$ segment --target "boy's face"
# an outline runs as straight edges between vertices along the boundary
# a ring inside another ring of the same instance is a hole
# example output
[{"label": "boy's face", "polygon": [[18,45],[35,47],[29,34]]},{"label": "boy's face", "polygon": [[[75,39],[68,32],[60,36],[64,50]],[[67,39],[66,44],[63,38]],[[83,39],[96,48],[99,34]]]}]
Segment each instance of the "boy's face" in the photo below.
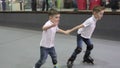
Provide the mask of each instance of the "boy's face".
[{"label": "boy's face", "polygon": [[59,24],[60,16],[60,14],[55,14],[57,15],[50,16],[50,20],[54,23]]},{"label": "boy's face", "polygon": [[102,16],[103,18],[104,10],[101,11],[97,13],[96,12],[94,13],[95,17],[99,20],[101,20]]}]

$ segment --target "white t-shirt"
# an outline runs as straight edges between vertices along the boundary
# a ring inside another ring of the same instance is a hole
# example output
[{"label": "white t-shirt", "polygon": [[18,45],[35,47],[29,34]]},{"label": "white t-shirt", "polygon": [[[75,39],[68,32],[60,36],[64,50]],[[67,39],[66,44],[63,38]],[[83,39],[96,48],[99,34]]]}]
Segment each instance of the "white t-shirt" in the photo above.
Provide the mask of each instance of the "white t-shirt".
[{"label": "white t-shirt", "polygon": [[96,26],[97,18],[96,20],[93,14],[91,17],[87,19],[84,23],[81,23],[85,26],[82,28],[78,29],[78,32],[76,33],[81,34],[82,37],[90,39],[93,32]]},{"label": "white t-shirt", "polygon": [[[59,30],[58,26],[54,26],[56,27],[51,27],[51,28],[45,31],[43,31],[42,36],[41,43],[40,41],[40,46],[48,48],[54,47],[54,41],[55,35],[57,30]],[[44,26],[49,26],[53,24],[50,20],[46,22]]]}]

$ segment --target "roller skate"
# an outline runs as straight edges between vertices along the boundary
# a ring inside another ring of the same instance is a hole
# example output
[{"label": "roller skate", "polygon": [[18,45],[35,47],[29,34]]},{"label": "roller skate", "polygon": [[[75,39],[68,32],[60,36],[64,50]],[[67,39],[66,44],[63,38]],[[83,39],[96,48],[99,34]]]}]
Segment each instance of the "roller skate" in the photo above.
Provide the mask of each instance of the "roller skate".
[{"label": "roller skate", "polygon": [[89,56],[89,57],[84,59],[83,62],[83,63],[94,64],[94,59]]},{"label": "roller skate", "polygon": [[67,64],[67,68],[72,68],[73,64],[73,61],[68,61]]}]

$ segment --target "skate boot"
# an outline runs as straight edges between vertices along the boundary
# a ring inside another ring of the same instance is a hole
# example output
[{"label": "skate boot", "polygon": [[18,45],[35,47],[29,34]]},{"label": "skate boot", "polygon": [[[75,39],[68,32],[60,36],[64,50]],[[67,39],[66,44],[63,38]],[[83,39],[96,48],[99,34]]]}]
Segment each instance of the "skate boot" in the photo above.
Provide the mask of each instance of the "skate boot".
[{"label": "skate boot", "polygon": [[89,57],[84,59],[83,62],[84,63],[89,63],[90,65],[90,63],[93,64],[94,64],[94,59],[89,56]]},{"label": "skate boot", "polygon": [[73,61],[68,61],[67,64],[67,68],[72,68],[73,64]]}]

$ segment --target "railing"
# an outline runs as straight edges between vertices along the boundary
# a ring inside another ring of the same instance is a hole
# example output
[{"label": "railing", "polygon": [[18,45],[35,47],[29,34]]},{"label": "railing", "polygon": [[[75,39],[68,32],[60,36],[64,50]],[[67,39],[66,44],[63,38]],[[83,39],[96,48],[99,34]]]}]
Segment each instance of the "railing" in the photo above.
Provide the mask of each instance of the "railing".
[{"label": "railing", "polygon": [[[0,11],[42,11],[42,7],[43,5],[42,4],[44,0],[0,0]],[[74,11],[74,7],[75,9],[74,4],[75,2],[73,1],[77,1],[76,5],[77,3],[77,6],[80,6],[79,2],[80,3],[82,4],[82,1],[85,1],[85,7],[86,5],[85,9],[77,9],[80,10],[90,10],[90,4],[92,0],[52,0],[48,0],[49,6],[49,8],[55,8],[59,10],[60,11]],[[107,7],[107,8],[111,10],[110,8],[110,4],[109,6],[104,5],[107,4],[107,5],[111,3],[110,2],[102,3],[101,1],[103,0],[93,0],[94,1],[98,1],[101,3],[98,5],[102,5]],[[118,2],[118,6],[120,7],[120,2]]]}]

